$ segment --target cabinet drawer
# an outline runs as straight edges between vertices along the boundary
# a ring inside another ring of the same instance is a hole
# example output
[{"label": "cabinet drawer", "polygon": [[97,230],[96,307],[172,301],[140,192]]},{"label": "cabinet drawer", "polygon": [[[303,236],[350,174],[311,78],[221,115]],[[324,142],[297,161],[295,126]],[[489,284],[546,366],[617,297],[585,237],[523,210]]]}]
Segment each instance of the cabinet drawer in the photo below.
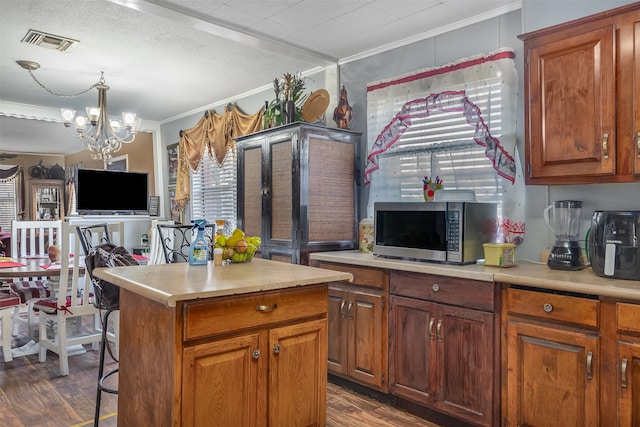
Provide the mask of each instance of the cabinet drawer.
[{"label": "cabinet drawer", "polygon": [[617,330],[640,333],[640,305],[619,302],[616,304],[616,308]]},{"label": "cabinet drawer", "polygon": [[419,273],[400,271],[392,271],[390,278],[390,292],[397,295],[459,306],[493,312],[494,306],[495,286],[493,282],[487,282]]},{"label": "cabinet drawer", "polygon": [[351,283],[352,284],[376,288],[384,290],[388,288],[388,273],[386,270],[371,268],[349,265],[330,263],[320,261],[317,267],[331,270],[351,273],[354,277]]},{"label": "cabinet drawer", "polygon": [[507,289],[507,309],[511,313],[537,317],[552,320],[577,324],[592,327],[598,327],[598,312],[599,302],[598,300],[566,295],[524,290],[520,289]]},{"label": "cabinet drawer", "polygon": [[328,303],[328,291],[326,284],[310,286],[243,296],[231,296],[193,302],[184,303],[184,328],[183,335],[185,341],[201,338],[233,331],[238,331],[271,324],[310,317],[326,316]]}]

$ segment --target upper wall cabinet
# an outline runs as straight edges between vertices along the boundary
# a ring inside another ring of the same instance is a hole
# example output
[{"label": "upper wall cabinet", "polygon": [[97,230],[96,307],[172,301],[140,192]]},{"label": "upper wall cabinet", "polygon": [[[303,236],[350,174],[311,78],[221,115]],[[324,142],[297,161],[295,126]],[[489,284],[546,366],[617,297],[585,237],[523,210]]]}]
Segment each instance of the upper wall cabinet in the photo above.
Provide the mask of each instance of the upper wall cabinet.
[{"label": "upper wall cabinet", "polygon": [[573,184],[640,181],[640,66],[640,2],[574,21],[519,36],[524,41],[525,63],[525,147],[527,184]]}]

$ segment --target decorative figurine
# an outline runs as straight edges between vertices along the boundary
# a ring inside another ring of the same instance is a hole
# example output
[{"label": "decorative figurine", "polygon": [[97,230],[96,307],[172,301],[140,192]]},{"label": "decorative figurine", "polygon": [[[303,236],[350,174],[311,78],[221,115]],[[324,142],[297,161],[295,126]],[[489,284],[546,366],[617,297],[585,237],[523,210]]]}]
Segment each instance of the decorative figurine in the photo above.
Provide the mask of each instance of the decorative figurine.
[{"label": "decorative figurine", "polygon": [[340,99],[338,105],[334,110],[334,114],[333,119],[337,124],[338,128],[343,129],[349,129],[350,122],[352,115],[352,109],[348,102],[347,96],[347,92],[343,84],[341,91],[340,92]]}]

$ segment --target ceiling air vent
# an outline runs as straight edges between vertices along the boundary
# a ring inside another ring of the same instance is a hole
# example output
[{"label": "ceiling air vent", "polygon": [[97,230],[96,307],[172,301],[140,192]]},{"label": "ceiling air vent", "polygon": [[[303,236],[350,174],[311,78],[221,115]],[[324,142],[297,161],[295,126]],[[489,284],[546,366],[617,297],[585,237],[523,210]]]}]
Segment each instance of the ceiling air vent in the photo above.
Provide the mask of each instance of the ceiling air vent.
[{"label": "ceiling air vent", "polygon": [[39,31],[30,29],[21,41],[28,44],[44,47],[50,49],[55,49],[59,51],[65,51],[79,42],[76,40]]}]

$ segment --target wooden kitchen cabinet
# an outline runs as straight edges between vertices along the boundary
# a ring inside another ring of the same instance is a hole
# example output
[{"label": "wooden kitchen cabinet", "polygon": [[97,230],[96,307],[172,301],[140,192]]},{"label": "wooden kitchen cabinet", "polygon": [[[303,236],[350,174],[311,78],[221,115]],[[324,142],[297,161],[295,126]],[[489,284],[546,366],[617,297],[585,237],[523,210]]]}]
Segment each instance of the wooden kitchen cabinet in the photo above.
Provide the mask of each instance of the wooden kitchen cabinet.
[{"label": "wooden kitchen cabinet", "polygon": [[600,339],[598,331],[599,306],[600,302],[596,299],[562,293],[545,292],[507,287],[504,291],[506,314],[504,321],[503,403],[503,426],[595,426],[599,425],[600,404],[599,400],[600,380]]},{"label": "wooden kitchen cabinet", "polygon": [[611,394],[617,396],[617,426],[640,426],[640,305],[626,302],[615,302],[617,338],[615,362],[610,365],[615,366],[616,373],[611,376],[615,378],[616,391]]},{"label": "wooden kitchen cabinet", "polygon": [[64,197],[64,180],[44,179],[31,179],[30,186],[31,220],[57,220],[64,219],[64,212],[65,208]]},{"label": "wooden kitchen cabinet", "polygon": [[390,279],[390,312],[389,316],[390,342],[390,389],[392,394],[472,424],[484,426],[499,425],[499,342],[495,333],[499,319],[495,314],[499,301],[492,282],[484,282],[409,272],[392,271]]},{"label": "wooden kitchen cabinet", "polygon": [[319,262],[317,267],[353,273],[354,279],[352,283],[342,282],[329,283],[328,330],[328,372],[385,393],[388,393],[388,317],[387,312],[388,302],[388,274],[384,270]]},{"label": "wooden kitchen cabinet", "polygon": [[525,179],[527,184],[566,184],[637,181],[640,177],[640,113],[637,106],[640,101],[640,88],[637,70],[640,65],[640,2],[519,36],[524,42],[525,68],[525,146],[526,170]]},{"label": "wooden kitchen cabinet", "polygon": [[262,236],[261,256],[265,258],[308,265],[308,253],[316,251],[355,249],[357,240],[357,197],[355,181],[356,161],[360,133],[305,123],[293,123],[237,138],[238,172],[238,226],[248,234]]},{"label": "wooden kitchen cabinet", "polygon": [[163,306],[126,290],[121,290],[121,314],[137,319],[136,327],[121,329],[121,340],[129,350],[121,352],[121,366],[136,367],[137,371],[124,376],[121,370],[118,418],[128,425],[236,426],[322,426],[326,424],[327,341],[327,284],[322,284],[278,290],[181,302],[174,308]]}]

